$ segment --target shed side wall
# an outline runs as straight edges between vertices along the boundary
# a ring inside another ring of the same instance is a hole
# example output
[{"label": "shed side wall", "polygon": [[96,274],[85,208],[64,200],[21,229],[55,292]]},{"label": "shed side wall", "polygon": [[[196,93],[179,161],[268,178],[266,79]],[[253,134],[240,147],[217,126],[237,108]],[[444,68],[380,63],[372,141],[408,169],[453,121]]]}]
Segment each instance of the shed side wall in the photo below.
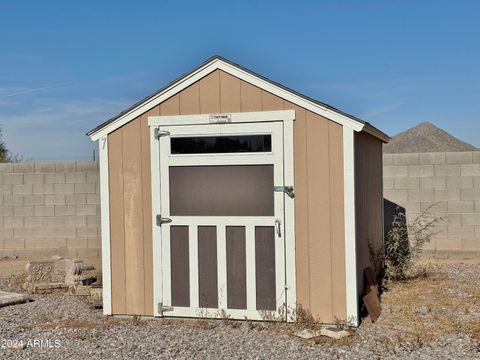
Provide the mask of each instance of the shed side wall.
[{"label": "shed side wall", "polygon": [[355,193],[356,223],[357,265],[357,290],[360,297],[363,293],[363,270],[367,267],[373,265],[370,260],[369,241],[373,244],[374,248],[383,252],[383,195],[382,142],[378,139],[364,132],[355,133]]},{"label": "shed side wall", "polygon": [[[346,319],[343,204],[343,139],[341,126],[258,88],[227,73],[217,70],[130,123],[136,131],[121,136],[117,134],[128,131],[126,125],[109,135],[109,152],[111,209],[112,249],[112,306],[113,314],[124,314],[153,315],[152,265],[151,212],[150,155],[147,118],[153,115],[182,115],[200,113],[265,111],[291,109],[297,110],[294,125],[295,199],[297,302],[325,322],[333,322],[335,318]],[[125,192],[125,174],[124,163],[133,156],[121,141],[131,136],[136,137],[141,149],[141,160],[130,163],[129,172],[136,166],[136,175],[142,178],[133,185],[127,180],[129,192]],[[127,256],[143,257],[143,268],[138,260],[122,260]],[[138,226],[144,225],[142,230],[134,231],[130,228],[134,222]],[[131,282],[130,278],[144,277],[145,281]],[[135,271],[137,275],[126,275]],[[132,295],[133,291],[142,296]]]}]

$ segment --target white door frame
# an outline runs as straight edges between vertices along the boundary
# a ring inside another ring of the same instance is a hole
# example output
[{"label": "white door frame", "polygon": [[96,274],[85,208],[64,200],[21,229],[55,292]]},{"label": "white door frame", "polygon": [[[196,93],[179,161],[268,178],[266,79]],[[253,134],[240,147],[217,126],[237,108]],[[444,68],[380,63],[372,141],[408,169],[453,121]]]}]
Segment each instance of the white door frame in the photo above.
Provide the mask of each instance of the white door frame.
[{"label": "white door frame", "polygon": [[[160,200],[160,142],[156,136],[159,126],[199,125],[216,122],[220,119],[226,119],[226,122],[239,123],[264,122],[281,122],[283,130],[283,157],[284,176],[283,184],[294,187],[293,141],[293,121],[295,117],[295,110],[280,111],[222,114],[215,114],[222,116],[202,115],[159,116],[149,117],[148,122],[150,127],[151,143],[152,202],[152,231],[153,247],[154,315],[162,316],[160,309],[164,299],[162,279],[162,257],[154,254],[162,254],[161,228],[156,225],[156,215],[161,213],[162,207]],[[285,248],[285,254],[284,289],[287,290],[286,299],[288,305],[287,314],[287,319],[292,322],[295,318],[296,300],[295,241],[294,216],[294,199],[284,195],[284,214],[285,222],[284,226]],[[257,318],[258,312],[254,311],[249,318]],[[242,156],[238,155],[236,161],[241,161]],[[233,312],[231,316],[236,317]]]}]

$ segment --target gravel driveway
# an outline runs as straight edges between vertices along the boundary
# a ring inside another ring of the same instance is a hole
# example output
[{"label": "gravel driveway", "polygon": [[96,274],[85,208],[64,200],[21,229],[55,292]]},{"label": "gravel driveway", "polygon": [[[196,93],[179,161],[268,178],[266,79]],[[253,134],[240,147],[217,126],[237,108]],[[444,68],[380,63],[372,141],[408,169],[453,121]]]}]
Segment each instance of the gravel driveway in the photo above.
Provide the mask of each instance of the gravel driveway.
[{"label": "gravel driveway", "polygon": [[[230,321],[174,320],[160,320],[116,319],[105,317],[84,298],[62,295],[36,295],[33,302],[0,308],[0,345],[6,344],[7,340],[24,342],[23,346],[0,349],[0,358],[27,359],[131,359],[176,358],[180,359],[203,358],[211,359],[238,358],[256,359],[311,358],[371,359],[379,358],[438,359],[467,359],[480,358],[480,292],[478,288],[480,265],[450,264],[432,268],[428,276],[393,286],[383,297],[383,313],[381,319],[375,324],[364,322],[354,335],[338,342],[325,338],[306,341],[291,335],[293,326]],[[0,281],[0,289],[8,289],[7,280]],[[468,290],[472,285],[471,281],[476,281],[477,289]],[[451,296],[459,298],[450,301]],[[407,301],[412,296],[417,299]]]}]

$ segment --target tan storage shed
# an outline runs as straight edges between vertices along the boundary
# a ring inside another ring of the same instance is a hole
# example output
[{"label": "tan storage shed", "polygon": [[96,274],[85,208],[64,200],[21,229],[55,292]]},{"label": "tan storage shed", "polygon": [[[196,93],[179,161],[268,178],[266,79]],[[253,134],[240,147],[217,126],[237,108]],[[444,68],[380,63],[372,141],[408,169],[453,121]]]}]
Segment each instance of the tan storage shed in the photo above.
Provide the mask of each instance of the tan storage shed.
[{"label": "tan storage shed", "polygon": [[223,58],[216,56],[88,133],[92,140],[99,141],[101,185],[103,285],[103,308],[106,315],[125,315],[203,317],[229,316],[240,319],[294,319],[297,307],[302,306],[325,324],[343,319],[356,326],[363,286],[363,270],[369,263],[368,240],[382,247],[383,240],[382,143],[388,141],[388,136],[366,122],[284,87]]}]

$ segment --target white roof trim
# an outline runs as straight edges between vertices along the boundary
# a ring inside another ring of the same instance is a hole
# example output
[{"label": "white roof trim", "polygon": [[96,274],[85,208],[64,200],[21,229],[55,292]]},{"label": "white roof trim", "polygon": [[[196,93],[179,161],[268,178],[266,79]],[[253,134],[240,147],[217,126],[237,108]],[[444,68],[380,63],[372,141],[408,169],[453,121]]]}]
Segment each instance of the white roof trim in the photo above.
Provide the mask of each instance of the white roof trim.
[{"label": "white roof trim", "polygon": [[90,135],[90,138],[95,141],[105,136],[154,107],[196,82],[205,76],[218,69],[237,77],[247,82],[284,99],[317,114],[356,131],[361,131],[365,125],[334,110],[320,105],[272,83],[256,76],[238,67],[228,63],[218,58],[216,58],[211,61],[147,100],[98,130]]}]

